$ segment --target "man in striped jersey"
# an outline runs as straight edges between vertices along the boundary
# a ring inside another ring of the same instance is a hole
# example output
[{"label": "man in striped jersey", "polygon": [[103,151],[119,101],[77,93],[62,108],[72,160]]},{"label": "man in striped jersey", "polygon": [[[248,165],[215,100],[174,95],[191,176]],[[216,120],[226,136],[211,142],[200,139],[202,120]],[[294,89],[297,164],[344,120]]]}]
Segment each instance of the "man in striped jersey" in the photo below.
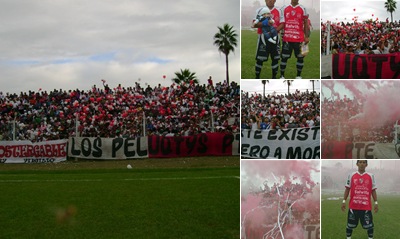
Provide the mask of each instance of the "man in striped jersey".
[{"label": "man in striped jersey", "polygon": [[346,231],[347,239],[351,239],[353,229],[357,227],[359,220],[363,228],[367,230],[368,238],[371,239],[373,238],[374,226],[372,212],[371,195],[375,202],[374,209],[375,213],[378,212],[378,205],[376,189],[377,189],[374,175],[365,171],[365,169],[368,165],[367,160],[357,160],[358,171],[353,173],[348,176],[345,187],[344,198],[341,209],[345,212],[346,206],[346,201],[349,194],[350,196],[348,215]]}]

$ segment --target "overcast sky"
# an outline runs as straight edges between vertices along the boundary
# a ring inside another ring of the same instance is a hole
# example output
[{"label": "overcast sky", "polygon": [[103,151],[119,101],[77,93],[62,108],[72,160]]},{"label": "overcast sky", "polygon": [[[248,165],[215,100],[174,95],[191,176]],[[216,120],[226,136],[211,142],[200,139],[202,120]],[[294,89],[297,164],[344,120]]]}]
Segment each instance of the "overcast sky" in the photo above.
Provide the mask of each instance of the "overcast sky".
[{"label": "overcast sky", "polygon": [[[281,94],[287,93],[287,88],[288,88],[286,83],[287,82],[283,83],[284,80],[280,80],[276,79],[277,80],[269,80],[269,83],[266,83],[265,90],[266,88],[266,94],[269,94],[274,92],[274,91]],[[253,92],[262,93],[263,91],[263,85],[260,80],[242,80],[241,83],[241,90],[246,91],[244,92],[255,93]],[[302,79],[300,80],[294,80],[290,88],[291,93],[296,91],[296,89],[297,89],[303,92],[307,90],[312,91],[312,82],[309,80]],[[314,83],[315,90],[320,93],[320,81],[315,80]]]},{"label": "overcast sky", "polygon": [[[142,1],[120,0],[85,1],[75,0],[1,0],[0,15],[0,80],[1,86],[0,91],[14,93],[31,90],[76,89],[88,90],[93,85],[101,86],[101,79],[105,79],[111,87],[115,87],[120,83],[127,88],[140,78],[142,84],[147,83],[154,87],[158,82],[168,86],[176,71],[187,68],[196,73],[201,83],[206,83],[209,76],[213,77],[214,82],[223,82],[225,78],[225,57],[219,53],[217,47],[213,45],[213,36],[224,23],[230,23],[239,34],[240,16],[240,0],[162,1],[150,0]],[[234,53],[229,55],[230,81],[240,82],[240,37]]]},{"label": "overcast sky", "polygon": [[[359,22],[373,18],[375,21],[377,17],[379,20],[384,21],[388,18],[391,20],[390,13],[386,11],[384,4],[385,0],[378,1],[365,0],[361,1],[321,1],[321,18],[324,23],[328,20],[336,22],[341,21],[347,21],[351,22],[353,17],[358,16]],[[400,9],[397,3],[397,10],[393,14],[393,21],[400,19]]]}]

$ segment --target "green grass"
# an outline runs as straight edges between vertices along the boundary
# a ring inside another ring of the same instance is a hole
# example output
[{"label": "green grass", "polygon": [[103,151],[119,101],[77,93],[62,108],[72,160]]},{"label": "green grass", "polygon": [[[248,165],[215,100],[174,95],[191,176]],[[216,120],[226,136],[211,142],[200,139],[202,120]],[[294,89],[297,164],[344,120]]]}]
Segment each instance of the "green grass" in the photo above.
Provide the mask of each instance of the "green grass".
[{"label": "green grass", "polygon": [[[257,39],[257,32],[249,30],[241,30],[241,79],[255,79],[255,58]],[[316,30],[311,33],[309,46],[310,50],[309,54],[304,58],[304,66],[302,74],[303,79],[320,79],[320,34],[319,30]],[[288,61],[287,67],[285,73],[285,77],[288,79],[294,79],[296,76],[296,59],[292,52],[292,57]],[[271,68],[271,58],[266,62],[264,62],[261,74],[262,79],[272,79]],[[278,77],[280,77],[280,73],[278,73]]]},{"label": "green grass", "polygon": [[[240,189],[239,176],[239,167],[228,167],[221,168],[135,168],[131,170],[124,168],[101,169],[47,170],[1,170],[0,179],[0,202],[1,206],[0,221],[0,238],[137,238],[239,238],[240,204],[239,194]],[[76,213],[67,214],[68,208],[76,209]]]},{"label": "green grass", "polygon": [[[373,213],[375,227],[374,230],[374,238],[387,239],[399,238],[400,230],[400,224],[397,219],[400,214],[400,208],[398,204],[400,200],[400,196],[396,196],[378,195],[379,205],[379,213]],[[346,238],[345,230],[347,221],[347,208],[345,212],[340,211],[342,199],[338,200],[325,200],[330,197],[343,197],[343,195],[328,196],[322,195],[321,209],[322,217],[321,226],[322,224],[321,233],[323,239],[331,239]],[[366,230],[362,228],[360,224],[353,232],[352,239],[363,239],[367,238]]]}]

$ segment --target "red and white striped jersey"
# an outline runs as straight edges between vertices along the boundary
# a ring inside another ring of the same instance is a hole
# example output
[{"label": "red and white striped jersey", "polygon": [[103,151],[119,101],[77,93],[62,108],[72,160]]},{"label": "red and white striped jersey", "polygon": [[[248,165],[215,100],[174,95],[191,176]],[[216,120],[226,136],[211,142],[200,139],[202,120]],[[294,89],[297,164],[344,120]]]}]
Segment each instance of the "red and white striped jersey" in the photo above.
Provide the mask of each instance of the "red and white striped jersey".
[{"label": "red and white striped jersey", "polygon": [[350,189],[350,197],[349,208],[356,210],[372,210],[371,197],[372,191],[377,189],[374,175],[366,172],[361,175],[358,171],[349,175],[346,183],[345,187]]},{"label": "red and white striped jersey", "polygon": [[304,42],[304,20],[308,18],[308,14],[305,8],[301,5],[291,6],[293,5],[288,5],[283,8],[283,16],[281,22],[285,22],[283,41],[290,42]]}]

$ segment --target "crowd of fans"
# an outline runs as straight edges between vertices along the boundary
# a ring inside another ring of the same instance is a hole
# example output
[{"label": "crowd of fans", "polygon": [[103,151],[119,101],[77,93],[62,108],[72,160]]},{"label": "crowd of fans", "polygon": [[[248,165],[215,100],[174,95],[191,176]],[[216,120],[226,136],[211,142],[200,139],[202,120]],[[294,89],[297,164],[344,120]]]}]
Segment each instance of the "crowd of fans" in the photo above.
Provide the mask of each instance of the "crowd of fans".
[{"label": "crowd of fans", "polygon": [[393,141],[393,124],[386,124],[382,126],[372,125],[363,125],[355,123],[352,119],[355,116],[361,113],[364,105],[358,101],[347,98],[342,99],[330,100],[325,98],[322,103],[323,110],[322,115],[323,120],[321,132],[322,142],[333,141],[363,142],[371,141],[379,143],[388,143]]},{"label": "crowd of fans", "polygon": [[229,86],[226,82],[214,84],[200,85],[195,83],[165,86],[160,85],[143,87],[137,82],[135,86],[125,87],[119,85],[112,90],[103,79],[103,86],[99,87],[95,85],[89,90],[70,90],[36,91],[22,92],[18,94],[12,94],[0,92],[0,140],[12,140],[15,127],[15,140],[29,140],[33,142],[61,139],[66,139],[71,136],[92,137],[139,137],[145,135],[192,135],[203,132],[237,132],[239,128],[239,118],[240,86],[233,81]]},{"label": "crowd of fans", "polygon": [[327,46],[327,34],[326,30],[329,23],[330,25],[330,33],[331,39],[329,52],[332,54],[342,53],[353,54],[384,54],[400,52],[400,21],[389,22],[388,18],[385,22],[375,20],[371,20],[360,22],[355,21],[346,23],[342,22],[334,23],[333,22],[321,23],[321,52],[325,55]]},{"label": "crowd of fans", "polygon": [[320,93],[307,91],[303,92],[296,90],[296,92],[291,94],[276,94],[268,95],[264,98],[261,94],[251,94],[247,92],[242,92],[241,125],[241,129],[250,129],[255,130],[259,129],[263,130],[268,129],[280,129],[297,128],[316,127],[320,126]]}]

